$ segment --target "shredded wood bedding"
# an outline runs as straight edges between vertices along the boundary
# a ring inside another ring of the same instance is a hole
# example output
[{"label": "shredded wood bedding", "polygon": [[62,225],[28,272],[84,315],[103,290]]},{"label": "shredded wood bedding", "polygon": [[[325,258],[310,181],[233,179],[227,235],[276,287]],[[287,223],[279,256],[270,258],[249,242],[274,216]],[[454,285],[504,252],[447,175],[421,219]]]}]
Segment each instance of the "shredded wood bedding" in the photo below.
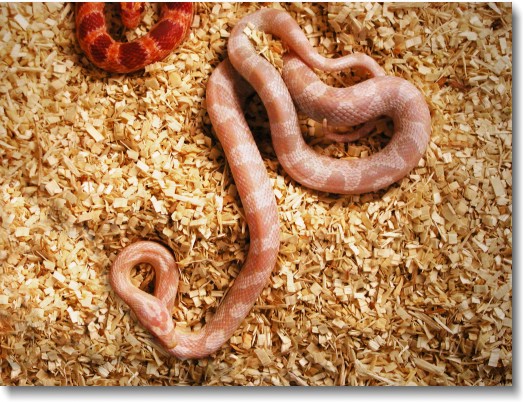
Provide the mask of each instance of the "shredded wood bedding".
[{"label": "shredded wood bedding", "polygon": [[[285,9],[296,19],[319,52],[331,58],[359,50],[373,56],[388,73],[411,81],[425,94],[432,116],[432,138],[425,156],[409,176],[384,191],[358,196],[341,196],[311,191],[288,178],[273,153],[265,111],[256,97],[246,111],[274,188],[281,224],[281,247],[276,268],[254,308],[223,349],[207,359],[183,361],[167,356],[108,285],[108,269],[120,249],[140,239],[158,240],[172,249],[183,277],[173,318],[197,330],[213,313],[243,264],[250,238],[238,196],[220,144],[216,140],[206,112],[205,88],[214,67],[226,56],[227,38],[238,19],[262,6],[256,3],[198,3],[190,37],[168,58],[131,75],[108,74],[89,64],[76,42],[72,3],[1,3],[0,14],[0,379],[7,385],[512,385],[512,12],[510,3],[272,3],[263,5]],[[301,116],[304,135],[318,152],[341,158],[361,157],[381,149],[393,131],[385,121],[374,134],[353,144],[331,144],[323,139],[321,124]],[[280,68],[284,45],[269,35],[253,32],[251,37],[261,53]],[[155,6],[150,6],[138,31],[122,34],[116,22],[111,30],[129,40],[144,33],[155,22]],[[132,278],[142,289],[151,290],[155,281],[151,268],[137,267]],[[359,78],[348,73],[318,74],[330,85],[350,86]]]}]

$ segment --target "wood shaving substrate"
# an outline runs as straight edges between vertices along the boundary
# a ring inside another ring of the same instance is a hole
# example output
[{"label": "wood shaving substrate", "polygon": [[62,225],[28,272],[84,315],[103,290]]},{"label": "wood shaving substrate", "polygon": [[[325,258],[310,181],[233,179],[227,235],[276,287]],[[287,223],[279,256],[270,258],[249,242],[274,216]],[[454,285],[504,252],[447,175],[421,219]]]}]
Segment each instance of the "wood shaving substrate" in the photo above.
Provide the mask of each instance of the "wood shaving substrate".
[{"label": "wood shaving substrate", "polygon": [[[72,4],[4,3],[0,4],[0,274],[0,372],[3,385],[204,385],[510,385],[512,381],[512,95],[512,12],[510,3],[264,4],[290,12],[319,52],[331,58],[360,50],[372,56],[391,74],[410,80],[425,94],[432,116],[432,138],[425,156],[410,175],[388,189],[360,196],[341,196],[312,191],[291,180],[274,156],[264,109],[255,98],[246,110],[273,185],[281,223],[281,248],[276,268],[255,307],[227,343],[214,356],[199,360],[180,361],[165,354],[110,288],[107,273],[120,249],[140,239],[158,240],[171,247],[183,277],[173,319],[196,330],[211,317],[244,262],[250,240],[241,204],[221,147],[215,137],[206,112],[205,87],[214,67],[226,56],[227,38],[238,19],[262,6],[256,3],[198,4],[191,34],[179,49],[163,61],[131,75],[109,74],[94,67],[83,55],[76,40]],[[385,121],[372,136],[349,145],[325,142],[320,124],[302,116],[304,136],[318,152],[345,159],[367,155],[382,148],[392,130]],[[269,34],[251,33],[259,52],[280,68],[284,46]],[[149,267],[139,267],[133,273],[133,281],[150,292],[155,279]],[[349,86],[359,79],[349,73],[320,74],[329,85]],[[128,40],[146,32],[158,17],[150,5],[140,29],[127,35]]]}]

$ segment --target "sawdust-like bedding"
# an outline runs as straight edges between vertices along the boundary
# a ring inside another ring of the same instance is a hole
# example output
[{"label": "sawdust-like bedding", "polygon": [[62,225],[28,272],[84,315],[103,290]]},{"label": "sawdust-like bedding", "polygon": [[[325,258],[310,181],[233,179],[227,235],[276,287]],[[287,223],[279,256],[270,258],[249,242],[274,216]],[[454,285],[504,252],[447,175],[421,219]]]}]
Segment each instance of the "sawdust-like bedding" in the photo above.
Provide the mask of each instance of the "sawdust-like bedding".
[{"label": "sawdust-like bedding", "polygon": [[[281,222],[281,250],[271,280],[249,315],[222,349],[208,359],[183,361],[167,356],[108,286],[108,271],[115,256],[124,246],[141,239],[158,240],[172,248],[183,277],[173,318],[195,328],[202,325],[220,302],[247,256],[249,237],[240,202],[221,147],[214,135],[206,112],[205,87],[213,68],[225,57],[228,34],[242,16],[261,6],[255,3],[199,3],[190,36],[169,58],[132,75],[107,74],[87,62],[75,39],[73,6],[69,3],[1,3],[0,12],[0,380],[3,385],[134,385],[142,384],[277,385],[511,385],[512,381],[512,4],[477,3],[276,3],[265,5],[287,9],[298,22],[320,53],[332,57],[360,50],[374,57],[388,72],[413,82],[425,95],[432,114],[432,138],[425,156],[409,176],[384,191],[360,196],[340,196],[312,191],[291,180],[274,157],[263,107],[254,99],[247,112],[274,188]],[[381,148],[391,132],[385,123],[373,136],[350,145],[328,143],[322,139],[321,125],[303,117],[303,132],[319,152],[342,158],[360,157]],[[259,51],[279,67],[284,47],[274,38],[254,32]],[[152,288],[153,273],[143,266],[135,271],[134,280],[145,289]],[[345,86],[354,80],[349,73],[321,75],[330,85]],[[152,6],[137,33],[145,32],[155,19]]]}]

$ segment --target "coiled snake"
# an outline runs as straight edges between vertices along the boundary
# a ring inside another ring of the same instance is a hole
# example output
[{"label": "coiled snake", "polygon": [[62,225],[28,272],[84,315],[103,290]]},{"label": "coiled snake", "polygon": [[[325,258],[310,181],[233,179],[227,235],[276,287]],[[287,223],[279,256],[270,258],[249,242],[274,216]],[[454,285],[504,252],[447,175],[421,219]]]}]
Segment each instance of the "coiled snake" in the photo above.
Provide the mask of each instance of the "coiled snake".
[{"label": "coiled snake", "polygon": [[[290,176],[303,185],[316,190],[336,193],[355,194],[373,191],[386,187],[405,176],[420,160],[429,141],[431,126],[429,109],[421,93],[410,83],[400,78],[388,76],[374,60],[364,54],[353,54],[335,59],[324,58],[313,49],[296,22],[286,12],[265,8],[245,17],[233,28],[228,44],[228,60],[223,61],[213,72],[207,87],[207,109],[216,134],[223,147],[245,211],[250,235],[250,247],[243,267],[212,318],[196,333],[176,327],[171,315],[176,295],[179,276],[173,257],[167,249],[155,242],[141,241],[128,246],[119,253],[110,271],[110,281],[114,290],[132,309],[141,323],[155,336],[170,354],[182,359],[204,357],[217,351],[229,338],[247,315],[266,284],[275,265],[279,247],[279,224],[276,202],[266,170],[242,111],[243,102],[254,90],[258,93],[268,112],[273,145],[279,161]],[[319,155],[306,144],[301,133],[293,99],[300,109],[319,121],[326,119],[332,125],[351,126],[370,121],[384,115],[392,118],[395,132],[388,144],[379,152],[365,158],[350,160],[341,160]],[[248,25],[251,30],[265,31],[279,37],[292,51],[284,57],[283,79],[274,67],[256,52],[244,30]],[[322,83],[310,68],[332,71],[356,67],[366,70],[372,78],[348,88],[332,88]],[[150,263],[156,272],[156,287],[153,295],[140,291],[130,282],[130,271],[137,263]],[[121,63],[119,67],[110,61],[114,52],[107,50],[105,60],[98,65],[102,68],[112,63],[111,70],[120,72],[137,69],[137,63]],[[80,18],[79,32],[89,38],[100,24],[88,25]],[[90,48],[91,58],[98,60],[102,51],[92,44]],[[161,28],[156,27],[150,36],[154,38]],[[118,45],[119,53],[125,52],[123,45]],[[100,33],[97,38],[106,38]]]}]

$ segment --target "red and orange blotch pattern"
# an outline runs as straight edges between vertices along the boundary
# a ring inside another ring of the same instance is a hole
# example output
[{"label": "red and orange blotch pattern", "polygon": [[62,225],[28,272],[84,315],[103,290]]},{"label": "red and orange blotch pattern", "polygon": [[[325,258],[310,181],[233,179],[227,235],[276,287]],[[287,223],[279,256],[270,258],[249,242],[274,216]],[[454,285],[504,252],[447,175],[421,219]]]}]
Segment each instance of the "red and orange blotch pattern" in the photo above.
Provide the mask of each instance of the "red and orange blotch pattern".
[{"label": "red and orange blotch pattern", "polygon": [[[193,4],[188,2],[162,3],[159,20],[146,35],[131,42],[117,42],[108,34],[104,11],[105,3],[76,3],[76,24],[77,36],[80,46],[91,62],[100,68],[110,72],[121,73],[129,73],[142,69],[147,65],[163,59],[169,55],[182,41],[189,31],[193,16]],[[143,3],[122,3],[120,7],[123,24],[130,29],[137,26],[145,8]]]}]

